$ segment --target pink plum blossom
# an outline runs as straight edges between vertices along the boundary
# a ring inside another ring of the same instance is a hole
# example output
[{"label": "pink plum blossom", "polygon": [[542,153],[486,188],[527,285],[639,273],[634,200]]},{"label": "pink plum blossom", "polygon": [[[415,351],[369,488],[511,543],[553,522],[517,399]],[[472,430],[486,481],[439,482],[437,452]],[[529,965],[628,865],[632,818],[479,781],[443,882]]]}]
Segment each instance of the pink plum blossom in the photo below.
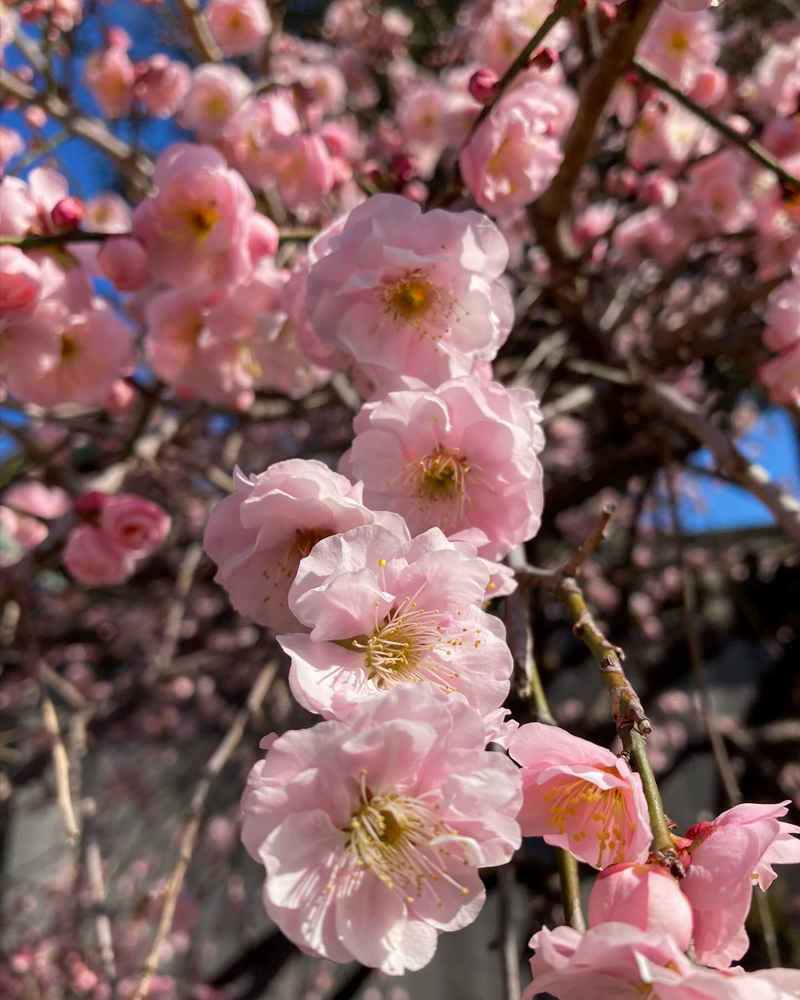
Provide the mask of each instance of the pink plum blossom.
[{"label": "pink plum blossom", "polygon": [[301,705],[328,718],[344,718],[357,703],[406,681],[433,686],[467,701],[485,717],[498,710],[508,693],[512,662],[502,623],[480,609],[489,576],[473,545],[449,542],[437,527],[405,542],[401,534],[375,524],[356,528],[320,541],[300,564],[289,594],[289,606],[299,621],[310,628],[310,634],[281,635],[278,640],[291,658],[290,687]]},{"label": "pink plum blossom", "polygon": [[[129,372],[133,364],[133,349],[131,332],[103,300],[95,299],[89,309],[52,320],[34,317],[16,331],[22,342],[20,346],[24,351],[27,343],[28,352],[20,365],[9,364],[5,377],[9,388],[22,399],[48,408],[69,401],[89,406],[103,404],[115,379]],[[54,359],[49,353],[49,337],[46,331],[48,325],[57,338],[58,352]],[[38,352],[38,345],[48,343],[48,352],[44,360]],[[36,340],[37,348],[27,339],[31,333]],[[16,334],[12,327],[11,338]]]},{"label": "pink plum blossom", "polygon": [[459,161],[463,178],[478,205],[491,214],[499,215],[533,202],[549,185],[556,173],[563,157],[559,142],[551,133],[554,121],[562,117],[562,109],[554,99],[554,92],[537,81],[533,81],[503,96],[463,149]]},{"label": "pink plum blossom", "polygon": [[304,630],[287,606],[287,595],[300,563],[321,539],[360,525],[381,524],[408,538],[402,519],[395,514],[371,512],[362,502],[362,489],[318,461],[297,459],[275,463],[265,472],[248,478],[237,468],[234,476],[235,492],[217,505],[208,520],[204,542],[205,550],[219,567],[216,579],[227,590],[234,608],[257,622],[277,629]]},{"label": "pink plum blossom", "polygon": [[613,863],[644,861],[647,856],[651,838],[647,806],[639,775],[633,772],[626,760],[588,741],[575,737],[560,729],[539,723],[530,723],[520,727],[511,740],[509,753],[522,767],[524,802],[519,818],[524,836],[541,836],[548,843],[568,850],[579,859],[599,869]]},{"label": "pink plum blossom", "polygon": [[81,524],[70,532],[66,545],[62,554],[62,561],[69,572],[78,582],[88,586],[105,586],[122,584],[135,573],[136,559],[134,552],[117,547],[106,533],[97,526],[89,524]]},{"label": "pink plum blossom", "polygon": [[9,161],[24,151],[25,147],[25,143],[20,135],[16,130],[8,128],[4,126],[0,126],[0,177],[5,167]]},{"label": "pink plum blossom", "polygon": [[250,54],[259,48],[266,38],[271,28],[271,20],[267,4],[261,0],[210,0],[204,11],[211,32],[225,55],[238,56]]},{"label": "pink plum blossom", "polygon": [[8,245],[0,246],[0,320],[11,318],[23,318],[31,315],[36,309],[39,303],[42,287],[42,278],[40,269],[37,263],[16,247]]},{"label": "pink plum blossom", "polygon": [[137,78],[136,95],[149,115],[160,118],[168,118],[174,115],[181,106],[189,90],[192,78],[190,69],[183,63],[171,60],[164,53],[157,53],[136,67]]},{"label": "pink plum blossom", "polygon": [[685,951],[692,937],[692,909],[674,877],[659,864],[641,864],[633,862],[612,865],[598,873],[588,902],[588,922],[591,927],[610,922],[627,923],[646,931],[658,931],[671,936],[681,951]]},{"label": "pink plum blossom", "polygon": [[129,233],[131,220],[131,210],[126,201],[114,192],[103,192],[84,203],[85,213],[84,220],[87,229],[109,233]]},{"label": "pink plum blossom", "polygon": [[506,286],[500,281],[509,253],[504,239],[490,220],[474,212],[450,213],[439,209],[422,215],[419,206],[398,195],[375,195],[350,213],[341,232],[330,236],[326,254],[313,265],[308,277],[308,313],[317,336],[328,345],[350,353],[368,377],[379,385],[396,374],[419,377],[432,386],[453,377],[469,373],[476,361],[491,360],[509,333],[514,313]]},{"label": "pink plum blossom", "polygon": [[322,200],[332,189],[334,182],[333,162],[323,139],[315,135],[296,134],[288,136],[276,136],[272,145],[274,159],[273,172],[282,198],[287,207],[293,210],[300,208],[319,209]]},{"label": "pink plum blossom", "polygon": [[171,518],[161,506],[135,494],[128,493],[110,497],[102,507],[99,526],[114,545],[121,549],[132,552],[138,556],[151,553],[163,543],[169,532],[171,525]]},{"label": "pink plum blossom", "polygon": [[755,68],[755,80],[760,89],[763,99],[776,116],[790,116],[796,112],[800,93],[800,35],[785,44],[772,44]]},{"label": "pink plum blossom", "polygon": [[800,339],[800,273],[780,285],[770,294],[767,304],[767,326],[763,335],[764,344],[771,350],[778,352],[793,347]]},{"label": "pink plum blossom", "polygon": [[800,975],[793,970],[777,969],[754,973],[722,972],[697,966],[684,955],[672,937],[658,931],[646,932],[629,924],[610,922],[593,927],[582,935],[570,927],[563,926],[539,931],[529,942],[535,953],[530,960],[533,982],[524,993],[522,1000],[532,1000],[538,994],[549,993],[561,1000],[640,1000],[644,997],[662,1000],[790,1000],[800,987]]},{"label": "pink plum blossom", "polygon": [[37,480],[28,480],[15,483],[3,494],[3,503],[20,512],[49,520],[60,517],[70,509],[72,504],[69,495],[60,487],[49,487]]},{"label": "pink plum blossom", "polygon": [[251,84],[247,77],[237,67],[226,65],[202,64],[193,71],[190,88],[179,116],[179,120],[183,127],[194,131],[201,140],[212,140],[220,137],[229,121],[250,92]]},{"label": "pink plum blossom", "polygon": [[108,118],[117,118],[128,114],[131,108],[134,92],[135,70],[126,50],[127,46],[123,44],[111,44],[106,49],[92,53],[85,60],[83,74],[86,85],[99,105],[103,115]]},{"label": "pink plum blossom", "polygon": [[280,737],[251,771],[242,801],[244,845],[266,869],[263,899],[269,917],[304,951],[338,962],[355,960],[393,975],[422,968],[433,958],[439,933],[459,929],[474,921],[486,896],[476,869],[506,863],[521,842],[515,818],[520,801],[518,772],[504,755],[484,750],[484,728],[480,715],[465,703],[434,689],[405,684],[353,708],[346,723],[331,721]]},{"label": "pink plum blossom", "polygon": [[750,907],[754,882],[765,891],[776,877],[772,864],[800,863],[800,840],[794,839],[800,828],[778,820],[787,813],[788,801],[774,805],[740,804],[724,812],[711,823],[699,823],[687,832],[689,861],[686,877],[680,886],[692,905],[695,925],[694,941],[698,959],[704,964],[717,968],[726,968],[747,951],[748,943],[744,922]]},{"label": "pink plum blossom", "polygon": [[146,251],[143,244],[135,238],[126,236],[115,236],[104,243],[98,254],[97,263],[104,276],[109,279],[120,292],[132,292],[145,288],[149,281]]},{"label": "pink plum blossom", "polygon": [[207,293],[212,288],[222,291],[232,289],[248,275],[251,265],[247,244],[247,233],[254,206],[253,196],[240,175],[228,168],[222,155],[212,147],[175,144],[163,152],[157,161],[154,178],[158,193],[142,202],[134,213],[132,222],[133,234],[142,241],[147,249],[151,273],[159,279],[183,288],[202,286]]},{"label": "pink plum blossom", "polygon": [[276,165],[274,147],[276,140],[294,135],[300,131],[300,120],[288,91],[278,89],[269,93],[252,97],[245,101],[231,118],[224,130],[224,140],[230,161],[250,183],[257,186],[273,178]]},{"label": "pink plum blossom", "polygon": [[48,537],[48,528],[37,519],[18,512],[0,503],[0,569],[4,569],[18,563],[29,551],[37,546]]},{"label": "pink plum blossom", "polygon": [[715,63],[720,51],[720,40],[714,24],[714,18],[704,10],[692,12],[678,10],[671,6],[661,6],[657,11],[641,43],[640,53],[643,60],[680,87],[692,88],[699,73]]},{"label": "pink plum blossom", "polygon": [[405,517],[413,534],[437,525],[449,535],[473,526],[484,531],[489,543],[479,553],[491,559],[501,558],[519,543],[537,534],[543,505],[542,468],[537,456],[544,444],[538,401],[530,390],[518,388],[507,389],[496,382],[469,375],[446,382],[433,391],[424,385],[391,393],[362,407],[354,422],[355,440],[341,462],[341,470],[364,483],[364,497],[370,507],[396,511]]},{"label": "pink plum blossom", "polygon": [[[471,41],[476,60],[499,73],[505,71],[552,11],[552,3],[548,0],[497,0],[491,6],[490,17],[482,16],[484,10],[480,4],[474,4],[477,17]],[[564,49],[570,38],[570,30],[566,20],[561,20],[547,35],[547,44],[557,50]]]}]

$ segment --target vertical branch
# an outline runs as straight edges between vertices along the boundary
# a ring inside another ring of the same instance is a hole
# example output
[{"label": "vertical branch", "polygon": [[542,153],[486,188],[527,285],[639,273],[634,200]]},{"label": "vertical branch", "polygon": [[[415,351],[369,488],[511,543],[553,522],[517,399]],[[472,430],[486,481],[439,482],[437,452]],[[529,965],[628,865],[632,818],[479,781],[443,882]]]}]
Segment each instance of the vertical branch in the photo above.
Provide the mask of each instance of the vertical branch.
[{"label": "vertical branch", "polygon": [[504,1000],[519,1000],[521,993],[521,986],[519,966],[519,954],[516,936],[515,899],[516,873],[511,863],[501,866],[497,874],[498,880],[500,949],[504,995]]},{"label": "vertical branch", "polygon": [[222,61],[223,56],[209,28],[198,0],[177,0],[177,4],[181,11],[186,26],[199,53],[206,62],[216,63]]}]

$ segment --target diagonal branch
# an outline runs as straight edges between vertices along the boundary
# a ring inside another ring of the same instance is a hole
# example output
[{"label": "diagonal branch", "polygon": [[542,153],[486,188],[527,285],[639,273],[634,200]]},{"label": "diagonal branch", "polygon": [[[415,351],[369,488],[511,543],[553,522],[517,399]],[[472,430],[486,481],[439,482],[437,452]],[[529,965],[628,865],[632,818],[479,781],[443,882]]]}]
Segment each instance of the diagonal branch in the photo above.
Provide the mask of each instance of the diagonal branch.
[{"label": "diagonal branch", "polygon": [[197,0],[177,0],[177,4],[180,9],[187,28],[197,49],[204,61],[215,63],[222,61],[223,55],[216,41],[210,31],[201,7]]},{"label": "diagonal branch", "polygon": [[646,398],[655,409],[709,450],[716,460],[719,470],[729,476],[734,483],[760,500],[770,511],[778,524],[789,538],[800,546],[800,502],[787,491],[773,482],[763,468],[747,459],[728,435],[710,421],[699,406],[685,397],[673,387],[662,383],[655,383],[646,391]]}]

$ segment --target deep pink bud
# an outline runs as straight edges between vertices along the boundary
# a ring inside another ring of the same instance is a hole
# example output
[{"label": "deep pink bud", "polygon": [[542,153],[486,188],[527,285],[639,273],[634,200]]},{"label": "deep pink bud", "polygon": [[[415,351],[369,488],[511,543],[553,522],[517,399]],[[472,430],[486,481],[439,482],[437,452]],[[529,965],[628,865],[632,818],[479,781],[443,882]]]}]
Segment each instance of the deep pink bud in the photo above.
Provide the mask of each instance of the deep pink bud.
[{"label": "deep pink bud", "polygon": [[610,169],[606,175],[605,182],[606,189],[609,193],[621,198],[626,198],[631,196],[636,193],[639,185],[638,174],[629,168],[620,169],[615,167]]},{"label": "deep pink bud", "polygon": [[530,65],[542,70],[548,70],[558,62],[558,54],[552,47],[543,47],[536,52],[530,61]]},{"label": "deep pink bud", "polygon": [[678,189],[676,183],[670,178],[664,174],[656,171],[648,175],[643,181],[639,189],[639,197],[649,205],[668,208],[673,206],[676,202],[678,197]]},{"label": "deep pink bud", "polygon": [[85,494],[77,499],[74,504],[75,513],[83,520],[92,523],[98,523],[100,513],[110,498],[110,495],[101,491],[94,490]]},{"label": "deep pink bud", "polygon": [[394,156],[391,161],[390,166],[390,171],[395,181],[402,183],[409,181],[416,175],[416,170],[413,162],[409,156],[401,153]]},{"label": "deep pink bud", "polygon": [[469,81],[468,87],[470,95],[479,103],[484,104],[494,99],[497,94],[498,77],[491,69],[485,68],[480,68],[474,72]]},{"label": "deep pink bud", "polygon": [[51,220],[56,229],[63,232],[69,232],[75,230],[81,225],[84,215],[84,208],[82,203],[71,195],[57,202],[51,212]]}]

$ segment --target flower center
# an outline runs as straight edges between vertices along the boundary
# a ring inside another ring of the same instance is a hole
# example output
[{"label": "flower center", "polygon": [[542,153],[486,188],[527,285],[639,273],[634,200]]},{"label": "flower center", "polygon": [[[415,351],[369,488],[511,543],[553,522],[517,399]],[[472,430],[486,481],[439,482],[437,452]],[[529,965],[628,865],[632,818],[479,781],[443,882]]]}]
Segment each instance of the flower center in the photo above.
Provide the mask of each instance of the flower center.
[{"label": "flower center", "polygon": [[205,206],[194,206],[189,210],[188,221],[190,230],[197,239],[202,240],[207,238],[217,221],[217,211],[215,206],[211,205]]},{"label": "flower center", "polygon": [[[327,528],[318,527],[316,528],[296,529],[294,538],[275,566],[277,570],[276,577],[273,581],[273,589],[280,591],[283,576],[284,589],[291,582],[296,574],[300,561],[309,554],[317,542],[331,536],[334,532]],[[270,569],[265,569],[261,572],[265,581],[269,581],[272,575]],[[282,597],[279,601],[279,607],[285,606],[285,589]],[[263,603],[268,603],[272,595],[268,594],[263,599]]]},{"label": "flower center", "polygon": [[458,837],[458,833],[438,817],[439,804],[426,801],[426,797],[397,793],[374,795],[366,785],[366,771],[362,771],[360,802],[344,831],[349,835],[345,847],[346,855],[359,868],[369,868],[387,888],[399,892],[409,903],[421,896],[426,885],[438,899],[434,883],[445,880],[466,895],[469,891],[447,873],[448,858],[461,854],[458,842],[449,841],[448,846],[431,846],[434,839]]},{"label": "flower center", "polygon": [[257,379],[263,376],[263,370],[255,355],[249,342],[243,340],[238,349],[238,361],[242,369],[250,378]]},{"label": "flower center", "polygon": [[385,296],[385,302],[389,311],[395,319],[400,318],[411,319],[424,313],[428,308],[431,302],[435,297],[435,290],[426,279],[418,278],[399,281],[387,289]]},{"label": "flower center", "polygon": [[550,804],[550,824],[556,827],[559,834],[564,834],[566,823],[575,824],[580,813],[584,826],[573,838],[578,841],[586,838],[590,832],[599,841],[599,852],[596,867],[603,867],[603,855],[608,851],[609,857],[604,864],[621,863],[625,860],[626,829],[633,832],[635,825],[628,815],[626,802],[621,789],[602,789],[584,779],[574,778],[546,791],[543,801]]},{"label": "flower center", "polygon": [[61,345],[60,354],[62,362],[68,362],[74,359],[79,353],[79,347],[78,342],[74,337],[64,334],[61,338]]},{"label": "flower center", "polygon": [[435,521],[443,530],[452,531],[463,520],[465,507],[472,505],[467,493],[470,474],[479,467],[473,467],[465,456],[461,455],[459,448],[448,449],[440,444],[424,457],[407,465],[402,475],[402,482],[407,494],[415,499],[419,510],[434,515]]},{"label": "flower center", "polygon": [[678,30],[673,33],[670,39],[670,47],[676,52],[683,52],[688,46],[688,37],[685,32]]}]

